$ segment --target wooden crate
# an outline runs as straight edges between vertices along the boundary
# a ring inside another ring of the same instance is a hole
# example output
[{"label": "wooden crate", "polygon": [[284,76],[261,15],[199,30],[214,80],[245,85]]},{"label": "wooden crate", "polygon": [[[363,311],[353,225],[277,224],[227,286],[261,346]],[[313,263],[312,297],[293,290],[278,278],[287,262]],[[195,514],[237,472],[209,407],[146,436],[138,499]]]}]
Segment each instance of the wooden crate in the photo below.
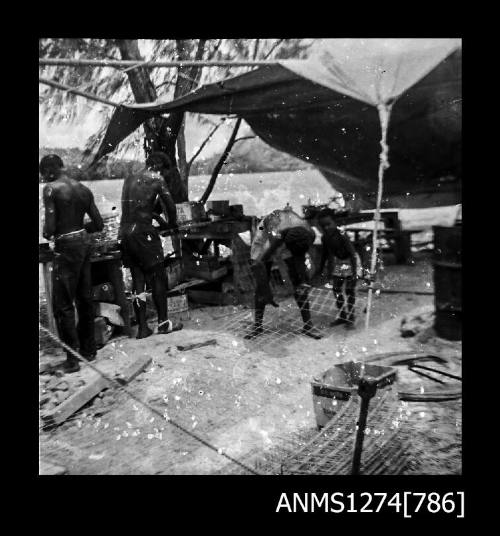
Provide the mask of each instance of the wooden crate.
[{"label": "wooden crate", "polygon": [[230,205],[228,200],[216,200],[214,201],[208,201],[206,204],[207,210],[213,214],[223,216],[230,216]]},{"label": "wooden crate", "polygon": [[174,322],[177,322],[190,319],[190,314],[188,300],[188,296],[185,294],[181,294],[174,296],[170,296],[167,298],[168,308],[168,318]]},{"label": "wooden crate", "polygon": [[167,299],[169,313],[177,313],[187,311],[189,308],[187,296],[186,294],[181,294],[176,296],[169,296]]},{"label": "wooden crate", "polygon": [[188,202],[180,203],[176,204],[177,220],[178,223],[184,223],[192,221],[193,219],[191,204]]}]

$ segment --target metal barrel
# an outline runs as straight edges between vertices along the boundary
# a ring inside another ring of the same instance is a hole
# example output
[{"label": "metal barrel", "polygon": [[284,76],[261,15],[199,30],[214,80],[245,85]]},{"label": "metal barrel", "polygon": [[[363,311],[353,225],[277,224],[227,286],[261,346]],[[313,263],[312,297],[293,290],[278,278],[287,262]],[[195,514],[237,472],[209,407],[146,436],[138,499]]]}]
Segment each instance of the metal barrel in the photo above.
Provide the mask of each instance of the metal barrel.
[{"label": "metal barrel", "polygon": [[462,228],[459,224],[452,227],[438,226],[433,226],[434,236],[434,257],[433,261],[434,271],[435,305],[435,317],[434,328],[438,336],[450,340],[461,340],[462,334]]}]

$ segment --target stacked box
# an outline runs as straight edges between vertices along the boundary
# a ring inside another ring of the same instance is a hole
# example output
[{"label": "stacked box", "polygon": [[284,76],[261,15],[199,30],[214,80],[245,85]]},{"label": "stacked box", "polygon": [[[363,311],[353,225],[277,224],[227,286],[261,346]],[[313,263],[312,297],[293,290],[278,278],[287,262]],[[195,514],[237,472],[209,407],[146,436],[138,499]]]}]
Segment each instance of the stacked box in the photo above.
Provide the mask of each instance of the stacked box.
[{"label": "stacked box", "polygon": [[185,320],[189,320],[190,316],[188,301],[186,293],[173,296],[169,296],[167,299],[168,309],[168,316],[171,321],[176,322]]},{"label": "stacked box", "polygon": [[238,204],[234,205],[230,205],[230,213],[231,217],[235,218],[239,218],[243,217],[244,213],[243,206],[244,205]]},{"label": "stacked box", "polygon": [[180,203],[176,204],[177,220],[178,224],[189,222],[193,220],[191,204],[188,202]]},{"label": "stacked box", "polygon": [[218,200],[216,201],[207,201],[206,206],[208,211],[214,215],[225,216],[230,216],[230,206],[228,200]]}]

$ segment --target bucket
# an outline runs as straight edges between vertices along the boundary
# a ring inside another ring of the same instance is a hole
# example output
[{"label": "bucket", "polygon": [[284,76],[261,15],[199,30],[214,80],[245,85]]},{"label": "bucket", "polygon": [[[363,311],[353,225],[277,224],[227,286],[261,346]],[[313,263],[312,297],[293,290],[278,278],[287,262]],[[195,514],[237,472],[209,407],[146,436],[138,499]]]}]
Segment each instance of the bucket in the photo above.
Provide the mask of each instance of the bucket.
[{"label": "bucket", "polygon": [[462,278],[461,245],[462,227],[457,225],[452,227],[434,226],[434,261],[435,317],[434,328],[438,336],[450,340],[460,340],[462,336]]},{"label": "bucket", "polygon": [[397,374],[395,368],[350,361],[342,364],[338,364],[324,372],[319,378],[314,378],[311,383],[314,411],[318,428],[324,427],[341,410],[343,406],[352,396],[357,394],[360,377],[377,381],[377,388],[381,389],[392,384],[396,380]]}]

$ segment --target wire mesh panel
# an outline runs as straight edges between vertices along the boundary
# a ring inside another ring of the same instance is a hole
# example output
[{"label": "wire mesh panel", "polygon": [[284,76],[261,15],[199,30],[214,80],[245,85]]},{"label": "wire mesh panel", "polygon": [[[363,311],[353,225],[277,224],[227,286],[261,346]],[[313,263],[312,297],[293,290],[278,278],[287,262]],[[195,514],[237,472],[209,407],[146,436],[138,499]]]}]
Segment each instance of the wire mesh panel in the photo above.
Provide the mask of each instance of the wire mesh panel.
[{"label": "wire mesh panel", "polygon": [[[304,325],[299,307],[291,296],[279,302],[279,308],[268,305],[265,310],[262,326],[262,331],[260,335],[250,340],[253,349],[258,349],[269,352],[301,339],[305,342],[311,341],[302,332]],[[341,316],[342,308],[337,308],[336,299],[331,289],[312,287],[309,292],[309,305],[312,321],[318,333],[325,338],[339,332],[329,325]],[[254,321],[254,310],[244,309],[236,311],[222,322],[217,329],[238,336],[243,337],[251,331]],[[357,299],[353,310],[363,312],[366,304],[366,296]]]},{"label": "wire mesh panel", "polygon": [[[282,464],[282,474],[350,474],[360,406],[359,397],[352,396],[333,419],[302,448],[287,458]],[[361,467],[361,474],[396,474],[402,472],[409,462],[406,436],[401,427],[400,411],[401,405],[394,389],[383,389],[371,401],[365,434]]]}]

